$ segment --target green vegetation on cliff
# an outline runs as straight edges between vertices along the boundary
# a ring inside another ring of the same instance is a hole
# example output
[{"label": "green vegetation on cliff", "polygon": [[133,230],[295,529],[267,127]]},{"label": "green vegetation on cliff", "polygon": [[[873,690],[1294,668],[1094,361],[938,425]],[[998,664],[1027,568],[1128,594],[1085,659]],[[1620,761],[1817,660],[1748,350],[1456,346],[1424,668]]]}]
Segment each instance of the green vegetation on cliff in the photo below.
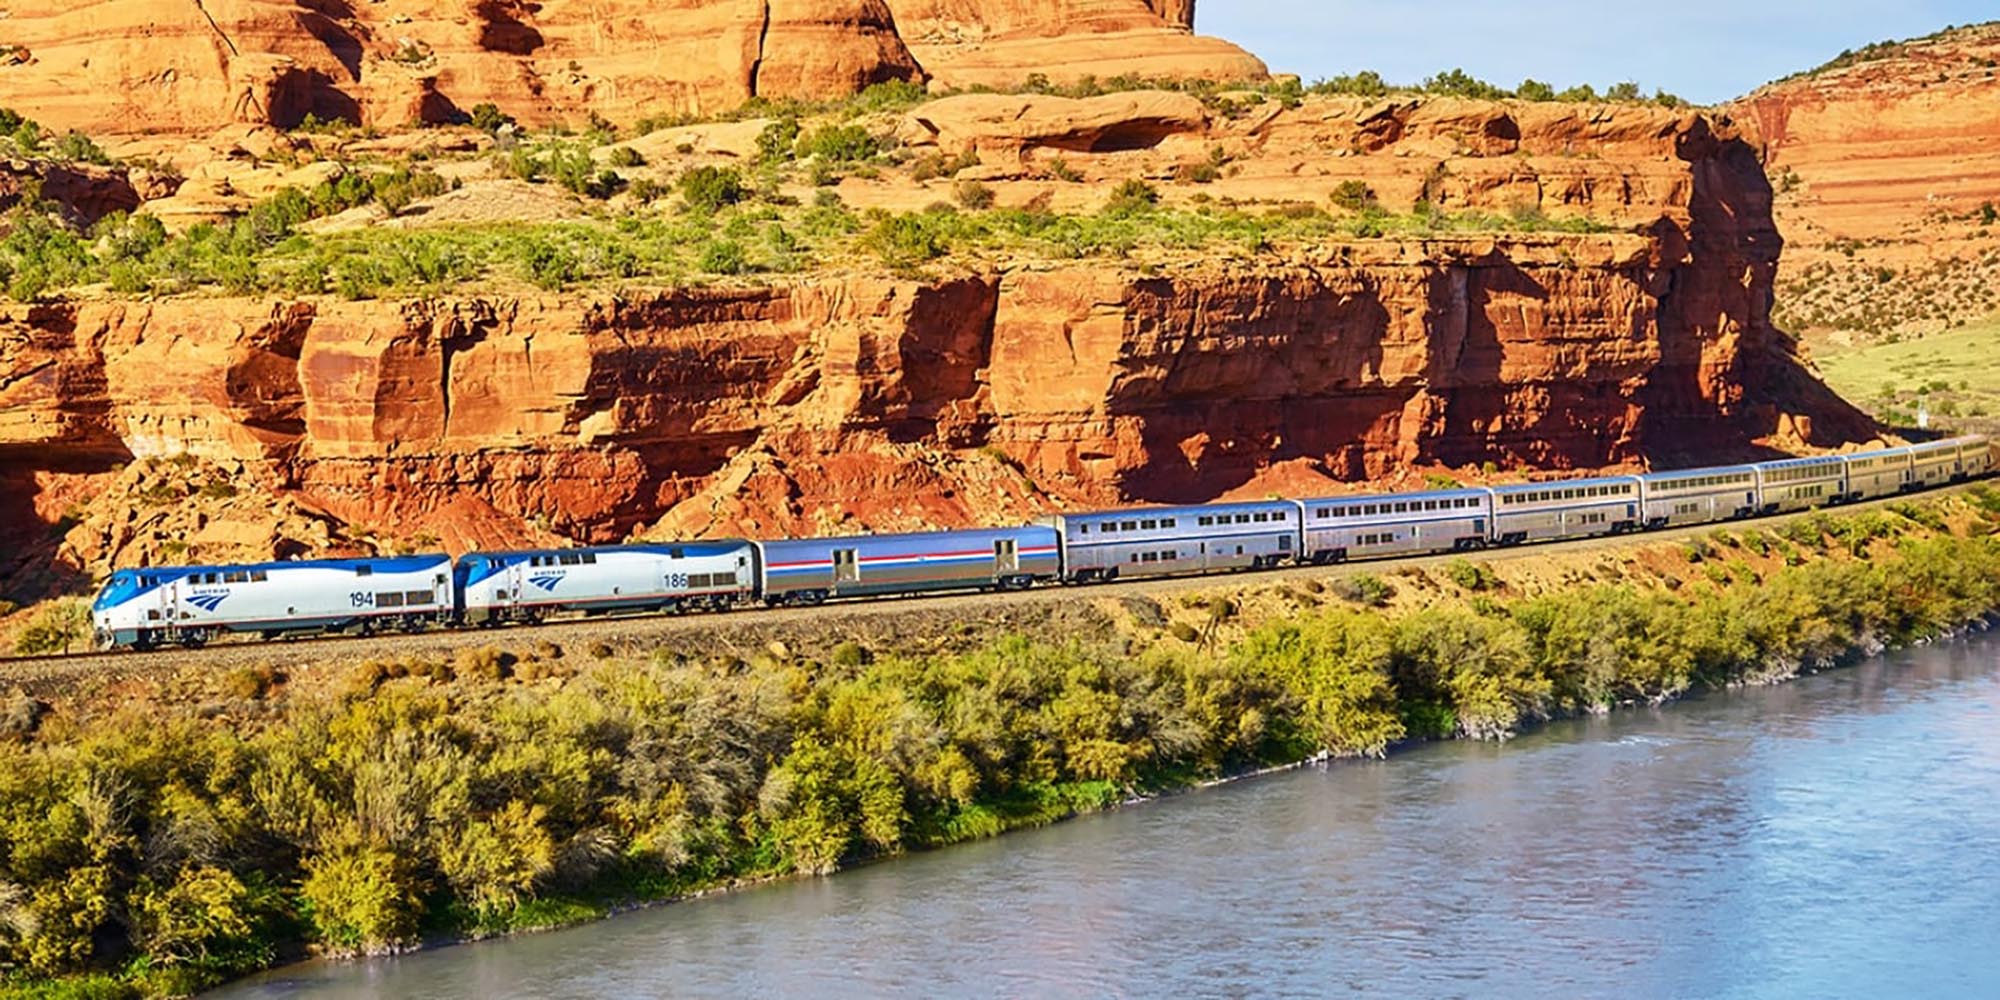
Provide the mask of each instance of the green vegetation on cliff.
[{"label": "green vegetation on cliff", "polygon": [[[819,660],[776,648],[751,660],[623,659],[603,648],[580,669],[547,644],[528,654],[466,648],[454,659],[362,663],[339,694],[274,706],[262,701],[277,679],[250,670],[228,680],[242,700],[235,710],[75,722],[12,705],[0,715],[0,960],[23,993],[57,983],[96,996],[184,991],[314,947],[342,953],[397,948],[434,935],[478,934],[582,920],[623,901],[667,898],[739,880],[831,871],[858,860],[983,837],[1202,780],[1315,757],[1380,754],[1405,738],[1502,737],[1538,720],[1788,674],[1854,650],[1943,634],[2000,606],[2000,496],[1981,491],[1977,509],[1949,500],[1791,522],[1781,534],[1716,535],[1688,554],[1713,581],[1585,583],[1533,597],[1506,594],[1488,573],[1453,571],[1465,593],[1381,612],[1382,595],[1300,597],[1296,613],[1260,623],[1228,645],[1166,629],[1145,640],[998,638],[967,653],[901,656],[844,643]],[[1239,614],[1233,600],[1205,603],[1212,624]]]}]

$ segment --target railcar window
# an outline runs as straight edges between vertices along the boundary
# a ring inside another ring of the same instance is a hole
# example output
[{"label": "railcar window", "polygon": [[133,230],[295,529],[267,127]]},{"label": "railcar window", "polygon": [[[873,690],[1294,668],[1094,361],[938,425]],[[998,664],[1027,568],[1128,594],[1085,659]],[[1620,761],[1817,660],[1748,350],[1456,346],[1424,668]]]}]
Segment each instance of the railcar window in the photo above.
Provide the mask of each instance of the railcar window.
[{"label": "railcar window", "polygon": [[1122,523],[1121,530],[1129,532],[1138,530],[1138,522],[1134,521],[1126,521]]},{"label": "railcar window", "polygon": [[1156,530],[1158,526],[1158,522],[1154,520],[1145,520],[1140,523],[1141,530]]},{"label": "railcar window", "polygon": [[398,608],[404,606],[404,595],[400,592],[380,592],[375,595],[375,608]]},{"label": "railcar window", "polygon": [[559,557],[560,565],[581,565],[581,557],[577,555],[564,555]]},{"label": "railcar window", "polygon": [[1177,526],[1177,518],[1167,518],[1162,520],[1162,527],[1168,529],[1175,529]]},{"label": "railcar window", "polygon": [[435,595],[427,591],[407,591],[404,596],[407,605],[420,605],[432,603]]},{"label": "railcar window", "polygon": [[580,557],[583,564],[590,565],[595,565],[597,560],[595,553],[585,553]]},{"label": "railcar window", "polygon": [[670,558],[677,560],[685,558],[685,550],[682,548],[674,548],[669,551]]},{"label": "railcar window", "polygon": [[268,582],[268,573],[262,570],[257,570],[250,573],[252,582]]},{"label": "railcar window", "polygon": [[359,565],[355,567],[355,576],[362,577],[372,576],[374,567],[366,565]]}]

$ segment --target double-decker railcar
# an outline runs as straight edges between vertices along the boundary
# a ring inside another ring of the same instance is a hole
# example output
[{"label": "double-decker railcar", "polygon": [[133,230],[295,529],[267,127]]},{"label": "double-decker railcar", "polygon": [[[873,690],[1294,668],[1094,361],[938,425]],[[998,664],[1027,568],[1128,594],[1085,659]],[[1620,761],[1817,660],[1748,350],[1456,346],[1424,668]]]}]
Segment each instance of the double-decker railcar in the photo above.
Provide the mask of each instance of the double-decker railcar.
[{"label": "double-decker railcar", "polygon": [[1273,567],[1297,557],[1300,507],[1292,501],[1276,500],[1172,507],[1127,509],[1054,516],[1043,521],[1060,535],[1062,551],[1062,571],[1067,581],[1079,583],[1131,578]]},{"label": "double-decker railcar", "polygon": [[1057,534],[1050,528],[1033,525],[1013,528],[765,541],[753,542],[759,556],[760,594],[765,604],[814,604],[835,598],[917,593],[930,591],[1024,589],[1037,582],[1059,580],[1061,569]]},{"label": "double-decker railcar", "polygon": [[1568,481],[1525,484],[1488,488],[1492,497],[1493,521],[1492,540],[1499,544],[1511,545],[1540,540],[1590,537],[1633,530],[1640,525],[1643,486],[1636,475]]},{"label": "double-decker railcar", "polygon": [[1900,447],[1857,453],[1842,457],[1845,468],[1847,485],[1845,499],[1851,502],[1890,496],[1903,489],[1909,478],[1910,454],[1908,447]]},{"label": "double-decker railcar", "polygon": [[468,553],[459,559],[454,570],[461,617],[472,625],[534,620],[555,613],[605,614],[623,611],[717,610],[751,601],[756,583],[753,546],[745,540],[691,543],[646,544],[555,550]]},{"label": "double-decker railcar", "polygon": [[1993,444],[1986,435],[1969,435],[1958,439],[1960,446],[1960,455],[1961,479],[1969,479],[1983,476],[1992,471],[1994,465]]},{"label": "double-decker railcar", "polygon": [[1638,477],[1643,489],[1642,522],[1646,528],[1655,529],[1679,525],[1712,522],[1751,515],[1759,508],[1758,477],[1754,467],[1745,465],[1694,469],[1646,474]]},{"label": "double-decker railcar", "polygon": [[255,633],[271,639],[283,634],[400,627],[412,630],[449,619],[453,609],[450,556],[440,555],[133,569],[115,571],[95,600],[92,615],[100,647],[143,649],[172,642],[195,648],[224,633]]},{"label": "double-decker railcar", "polygon": [[1850,493],[1847,461],[1839,456],[1819,456],[1757,463],[1753,466],[1757,473],[1760,502],[1757,509],[1759,513],[1770,514],[1803,510],[1839,502]]},{"label": "double-decker railcar", "polygon": [[1910,458],[1909,475],[1902,487],[1903,491],[1914,491],[1932,488],[1960,479],[1963,474],[1960,459],[1961,443],[1957,438],[1912,445],[1908,450]]},{"label": "double-decker railcar", "polygon": [[1485,490],[1463,489],[1420,493],[1360,495],[1299,501],[1303,527],[1302,562],[1327,563],[1350,559],[1416,553],[1454,551],[1481,548],[1488,544],[1492,496]]}]

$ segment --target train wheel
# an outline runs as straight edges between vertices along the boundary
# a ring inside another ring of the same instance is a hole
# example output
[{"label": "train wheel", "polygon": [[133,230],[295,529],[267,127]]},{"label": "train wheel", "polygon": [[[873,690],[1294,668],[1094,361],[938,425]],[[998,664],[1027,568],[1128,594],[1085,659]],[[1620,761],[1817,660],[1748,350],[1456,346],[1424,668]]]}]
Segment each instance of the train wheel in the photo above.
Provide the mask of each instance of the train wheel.
[{"label": "train wheel", "polygon": [[179,641],[183,647],[192,650],[201,648],[208,642],[208,636],[204,630],[195,629],[186,631],[181,634]]}]

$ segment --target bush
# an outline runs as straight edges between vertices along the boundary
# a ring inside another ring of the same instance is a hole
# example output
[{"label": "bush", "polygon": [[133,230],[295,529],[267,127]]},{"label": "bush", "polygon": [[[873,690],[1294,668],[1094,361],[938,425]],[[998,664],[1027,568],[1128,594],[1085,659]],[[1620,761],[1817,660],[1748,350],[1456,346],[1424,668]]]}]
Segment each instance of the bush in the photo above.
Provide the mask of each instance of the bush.
[{"label": "bush", "polygon": [[990,208],[994,205],[996,198],[994,191],[987,185],[977,181],[961,180],[954,183],[954,196],[960,206],[973,211],[982,211]]},{"label": "bush", "polygon": [[751,268],[744,246],[732,240],[723,239],[711,241],[703,245],[698,265],[701,270],[707,273],[719,275],[741,275],[749,272]]},{"label": "bush", "polygon": [[860,163],[872,159],[881,152],[881,142],[860,125],[828,125],[804,136],[797,141],[795,152],[801,158],[810,157],[831,163]]},{"label": "bush", "polygon": [[627,169],[643,167],[646,162],[644,156],[636,149],[630,146],[619,146],[612,149],[608,157],[608,161],[611,166],[616,168]]},{"label": "bush", "polygon": [[876,253],[885,265],[898,269],[909,268],[944,256],[950,248],[944,237],[919,215],[898,215],[880,219],[863,239],[863,244]]},{"label": "bush", "polygon": [[514,119],[506,115],[492,102],[481,102],[472,108],[469,115],[469,123],[472,127],[494,135],[504,127],[514,124]]},{"label": "bush", "polygon": [[1334,594],[1344,600],[1369,606],[1379,607],[1385,605],[1394,595],[1394,587],[1374,574],[1358,574],[1353,576],[1335,579],[1330,585]]},{"label": "bush", "polygon": [[87,647],[93,636],[93,626],[89,601],[79,597],[66,597],[47,602],[38,607],[15,640],[15,653],[22,655],[68,654],[76,649]]},{"label": "bush", "polygon": [[370,954],[384,952],[415,939],[419,900],[395,853],[381,848],[353,848],[307,859],[300,891],[303,910],[318,939],[337,954]]},{"label": "bush", "polygon": [[1331,200],[1335,206],[1348,211],[1357,212],[1375,208],[1377,204],[1375,194],[1367,184],[1361,180],[1351,179],[1341,183],[1332,193]]},{"label": "bush", "polygon": [[1201,639],[1201,633],[1197,628],[1184,622],[1171,622],[1168,628],[1168,633],[1179,641],[1187,643],[1196,643]]},{"label": "bush", "polygon": [[708,166],[694,167],[682,174],[678,184],[681,195],[689,208],[711,213],[723,206],[737,204],[749,196],[739,173],[733,169]]},{"label": "bush", "polygon": [[757,140],[758,158],[761,162],[778,163],[792,161],[796,156],[796,148],[801,132],[800,124],[796,116],[789,116],[773,121],[761,131]]},{"label": "bush", "polygon": [[848,639],[835,646],[830,655],[830,661],[833,665],[851,669],[864,666],[873,661],[873,655],[865,646]]},{"label": "bush", "polygon": [[1127,215],[1140,214],[1150,211],[1158,204],[1160,197],[1158,190],[1151,183],[1138,179],[1128,179],[1119,185],[1113,192],[1104,210],[1109,215]]},{"label": "bush", "polygon": [[1457,586],[1468,591],[1479,592],[1494,588],[1499,582],[1491,567],[1485,564],[1475,564],[1463,559],[1453,559],[1444,569],[1445,576]]}]

